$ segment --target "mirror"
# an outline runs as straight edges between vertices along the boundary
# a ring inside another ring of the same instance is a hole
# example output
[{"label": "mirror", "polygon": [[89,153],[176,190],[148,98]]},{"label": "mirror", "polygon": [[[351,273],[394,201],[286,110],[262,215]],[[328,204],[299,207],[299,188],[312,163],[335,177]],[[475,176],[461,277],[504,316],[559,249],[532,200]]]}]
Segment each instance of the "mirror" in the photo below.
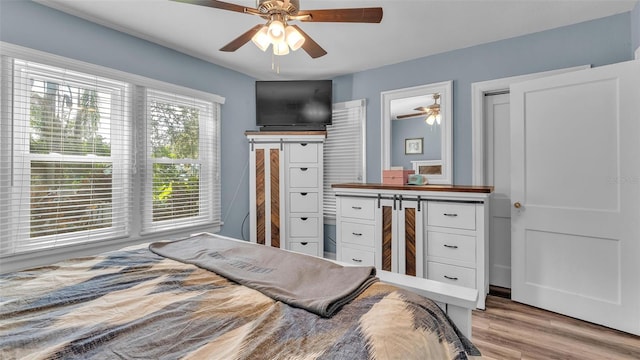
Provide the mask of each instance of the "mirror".
[{"label": "mirror", "polygon": [[453,184],[452,171],[453,167],[452,150],[452,81],[444,82],[381,92],[382,144],[382,169],[386,170],[395,167],[401,166],[405,169],[414,169],[416,173],[425,174],[430,184]]}]

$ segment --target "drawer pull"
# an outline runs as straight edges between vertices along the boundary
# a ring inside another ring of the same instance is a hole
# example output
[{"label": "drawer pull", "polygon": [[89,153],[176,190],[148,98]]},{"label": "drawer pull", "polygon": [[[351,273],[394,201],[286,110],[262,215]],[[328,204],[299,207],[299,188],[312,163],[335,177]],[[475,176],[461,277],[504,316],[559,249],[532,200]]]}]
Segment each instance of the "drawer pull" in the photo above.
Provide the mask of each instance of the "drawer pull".
[{"label": "drawer pull", "polygon": [[307,146],[307,143],[300,143],[300,145],[304,147]]},{"label": "drawer pull", "polygon": [[457,249],[459,247],[455,245],[451,245],[445,244],[442,246],[453,249]]},{"label": "drawer pull", "polygon": [[309,193],[305,192],[300,193],[301,196],[305,196]]},{"label": "drawer pull", "polygon": [[302,170],[303,172],[308,170],[308,168],[304,167],[305,168],[300,168],[301,172]]},{"label": "drawer pull", "polygon": [[355,236],[361,236],[364,234],[360,233],[357,233],[353,232],[351,233]]},{"label": "drawer pull", "polygon": [[445,275],[444,274],[444,278],[451,280],[457,281],[459,279],[456,277],[452,277]]},{"label": "drawer pull", "polygon": [[352,206],[352,209],[356,210],[360,210],[363,208],[359,206]]},{"label": "drawer pull", "polygon": [[457,217],[458,215],[459,214],[451,213],[445,213],[442,215],[450,217]]},{"label": "drawer pull", "polygon": [[303,221],[305,221],[309,218],[305,217],[302,217],[300,219]]},{"label": "drawer pull", "polygon": [[309,243],[307,242],[301,242],[300,244],[304,246],[305,246]]},{"label": "drawer pull", "polygon": [[352,261],[360,263],[362,262],[362,259],[360,259],[352,258]]}]

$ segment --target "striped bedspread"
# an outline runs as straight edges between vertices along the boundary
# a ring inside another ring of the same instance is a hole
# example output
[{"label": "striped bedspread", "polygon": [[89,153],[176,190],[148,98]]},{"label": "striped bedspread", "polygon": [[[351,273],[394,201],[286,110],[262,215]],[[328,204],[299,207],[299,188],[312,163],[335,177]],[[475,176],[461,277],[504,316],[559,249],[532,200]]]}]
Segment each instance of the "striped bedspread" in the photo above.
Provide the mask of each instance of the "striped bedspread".
[{"label": "striped bedspread", "polygon": [[187,264],[161,257],[151,252],[143,245],[90,257],[80,258],[30,270],[0,275],[0,359],[467,359],[469,355],[479,355],[477,349],[456,331],[442,311],[430,300],[381,282],[376,282],[329,319],[274,300],[257,291],[230,281],[212,272]]}]

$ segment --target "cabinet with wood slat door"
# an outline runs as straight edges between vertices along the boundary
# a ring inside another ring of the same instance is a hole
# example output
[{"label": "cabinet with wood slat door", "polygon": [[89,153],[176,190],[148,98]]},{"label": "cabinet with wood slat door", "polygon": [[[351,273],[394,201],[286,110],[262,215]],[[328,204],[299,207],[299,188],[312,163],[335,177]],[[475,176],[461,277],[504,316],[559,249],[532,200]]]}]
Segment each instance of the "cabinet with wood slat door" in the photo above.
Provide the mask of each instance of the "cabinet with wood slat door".
[{"label": "cabinet with wood slat door", "polygon": [[340,219],[336,223],[337,227],[338,241],[336,258],[341,261],[358,265],[370,265],[382,270],[423,277],[422,244],[422,216],[420,216],[420,203],[416,201],[383,198],[378,199],[359,197],[348,197],[337,196],[337,207]]},{"label": "cabinet with wood slat door", "polygon": [[492,187],[435,186],[391,186],[379,184],[333,184],[337,198],[337,239],[336,254],[337,260],[358,265],[372,265],[379,269],[420,277],[479,290],[478,308],[485,308],[485,297],[488,290],[488,253],[487,242],[489,231],[487,217]]},{"label": "cabinet with wood slat door", "polygon": [[277,247],[320,257],[323,257],[323,210],[322,206],[323,190],[323,145],[326,135],[324,131],[305,132],[246,132],[250,148],[250,241],[269,246]]}]

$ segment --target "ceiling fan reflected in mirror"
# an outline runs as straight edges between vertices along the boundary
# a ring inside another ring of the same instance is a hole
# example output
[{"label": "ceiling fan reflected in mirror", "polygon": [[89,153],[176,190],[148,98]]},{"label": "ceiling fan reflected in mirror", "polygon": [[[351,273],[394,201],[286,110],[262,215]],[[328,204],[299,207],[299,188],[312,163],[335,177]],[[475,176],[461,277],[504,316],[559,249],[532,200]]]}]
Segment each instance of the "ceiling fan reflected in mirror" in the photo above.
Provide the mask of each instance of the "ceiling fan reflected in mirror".
[{"label": "ceiling fan reflected in mirror", "polygon": [[294,51],[301,48],[314,59],[323,56],[328,53],[298,26],[289,24],[293,21],[310,22],[338,22],[361,23],[381,23],[383,11],[381,7],[308,10],[299,10],[299,0],[256,0],[257,6],[253,8],[214,0],[171,0],[173,1],[215,8],[259,16],[267,21],[264,25],[257,25],[222,47],[219,51],[231,52],[235,51],[251,40],[260,50],[265,51],[271,46],[274,55],[287,55],[290,49]]},{"label": "ceiling fan reflected in mirror", "polygon": [[440,94],[437,93],[433,94],[434,104],[426,106],[422,106],[412,109],[420,112],[402,115],[397,115],[396,118],[399,119],[411,118],[419,116],[425,116],[425,122],[429,125],[434,125],[436,122],[439,126],[441,122],[440,105],[439,100],[440,98]]}]

